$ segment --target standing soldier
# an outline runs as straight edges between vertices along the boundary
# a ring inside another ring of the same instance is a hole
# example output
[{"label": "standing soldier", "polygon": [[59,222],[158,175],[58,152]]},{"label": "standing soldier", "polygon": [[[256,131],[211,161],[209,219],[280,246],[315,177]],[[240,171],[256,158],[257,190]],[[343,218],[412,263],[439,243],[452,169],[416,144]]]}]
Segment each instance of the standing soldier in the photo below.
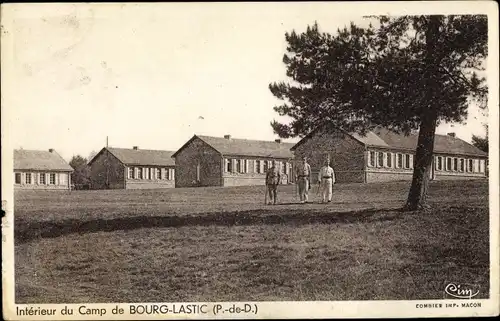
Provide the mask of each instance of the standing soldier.
[{"label": "standing soldier", "polygon": [[297,178],[296,182],[298,186],[299,191],[300,203],[304,203],[308,201],[308,192],[310,188],[311,172],[311,168],[309,164],[307,162],[307,157],[303,157],[303,159],[302,163],[297,166],[297,171],[296,169],[297,174]]},{"label": "standing soldier", "polygon": [[276,167],[276,162],[274,159],[272,162],[272,167],[267,170],[266,177],[266,181],[267,191],[269,194],[270,202],[269,200],[268,204],[276,204],[277,202],[277,187],[280,183],[281,182],[281,178],[280,169]]},{"label": "standing soldier", "polygon": [[321,194],[323,203],[327,202],[331,202],[333,185],[335,182],[335,174],[333,169],[330,165],[330,160],[328,157],[324,165],[321,169],[318,176],[318,180],[320,185]]}]

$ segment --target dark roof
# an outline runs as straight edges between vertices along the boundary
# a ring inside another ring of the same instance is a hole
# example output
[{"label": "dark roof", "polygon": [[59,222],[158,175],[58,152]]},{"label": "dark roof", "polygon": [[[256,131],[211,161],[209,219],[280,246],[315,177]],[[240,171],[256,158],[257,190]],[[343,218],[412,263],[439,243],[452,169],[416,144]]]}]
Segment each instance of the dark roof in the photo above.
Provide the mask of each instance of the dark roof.
[{"label": "dark roof", "polygon": [[198,138],[210,146],[223,155],[234,156],[242,156],[265,157],[287,159],[293,158],[293,154],[290,149],[294,144],[285,142],[267,141],[232,138],[215,137],[200,135],[195,135],[175,153],[173,157],[192,141],[193,139]]},{"label": "dark roof", "polygon": [[[174,166],[175,162],[172,158],[173,151],[156,150],[134,149],[116,148],[108,147],[107,150],[125,165],[141,165],[164,166]],[[89,166],[103,151],[107,148],[103,148],[89,163]]]},{"label": "dark roof", "polygon": [[[459,138],[446,135],[435,134],[434,151],[436,153],[460,154],[464,155],[487,156],[488,154],[482,151],[473,145],[466,142]],[[415,150],[417,146],[418,134],[413,134],[407,135],[398,134],[384,128],[379,128],[374,130],[374,133],[383,140],[385,144],[392,148],[411,150]],[[385,145],[371,144],[365,144],[369,146],[380,146],[385,147]]]},{"label": "dark roof", "polygon": [[28,150],[21,149],[19,150],[14,150],[14,170],[30,170],[65,171],[73,171],[72,167],[54,150],[50,151]]},{"label": "dark roof", "polygon": [[[347,133],[366,146],[380,147],[403,150],[416,150],[418,138],[418,134],[412,134],[406,135],[396,133],[385,128],[378,128],[367,132],[364,136],[354,133]],[[436,153],[442,153],[479,156],[486,156],[489,155],[476,147],[458,138],[447,135],[443,135],[435,134],[434,151]],[[293,147],[292,150],[313,136],[319,129],[318,128],[306,136]]]}]

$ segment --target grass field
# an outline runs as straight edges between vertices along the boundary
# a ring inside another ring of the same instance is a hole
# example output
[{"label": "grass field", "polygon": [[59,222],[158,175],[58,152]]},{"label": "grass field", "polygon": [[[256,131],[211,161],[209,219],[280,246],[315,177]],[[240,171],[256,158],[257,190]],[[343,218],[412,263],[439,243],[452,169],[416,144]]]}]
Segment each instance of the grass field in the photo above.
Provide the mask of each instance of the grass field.
[{"label": "grass field", "polygon": [[[151,302],[187,301],[306,300],[367,300],[432,299],[444,298],[444,288],[450,281],[480,285],[480,298],[489,297],[489,233],[488,188],[486,181],[431,182],[430,199],[433,209],[429,211],[406,213],[399,210],[409,190],[409,182],[373,184],[344,184],[335,186],[333,204],[296,204],[294,186],[280,186],[280,205],[265,207],[263,187],[206,188],[132,191],[15,192],[16,303]],[[316,187],[311,192],[311,199],[317,202]]]}]

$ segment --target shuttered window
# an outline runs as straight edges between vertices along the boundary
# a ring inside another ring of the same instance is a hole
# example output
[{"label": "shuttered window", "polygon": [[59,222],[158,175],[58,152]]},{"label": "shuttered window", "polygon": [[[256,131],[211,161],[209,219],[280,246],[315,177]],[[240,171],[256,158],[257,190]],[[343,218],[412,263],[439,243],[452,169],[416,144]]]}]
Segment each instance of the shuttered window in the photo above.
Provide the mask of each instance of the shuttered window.
[{"label": "shuttered window", "polygon": [[368,154],[368,166],[370,167],[374,167],[375,165],[375,152],[373,151],[369,151]]},{"label": "shuttered window", "polygon": [[410,168],[410,155],[408,154],[403,155],[405,156],[405,167],[406,169]]},{"label": "shuttered window", "polygon": [[32,184],[32,174],[30,173],[26,173],[25,182],[27,184]]},{"label": "shuttered window", "polygon": [[68,175],[67,177],[68,174],[65,173],[61,173],[60,176],[60,185],[66,185],[67,183],[67,179]]},{"label": "shuttered window", "polygon": [[377,152],[377,167],[383,167],[384,165],[384,153],[382,152]]},{"label": "shuttered window", "polygon": [[21,184],[21,173],[15,173],[15,184]]},{"label": "shuttered window", "polygon": [[436,158],[436,169],[439,170],[443,170],[443,158],[444,157],[438,156]]},{"label": "shuttered window", "polygon": [[392,168],[393,166],[393,154],[389,152],[387,153],[386,154],[386,165],[388,168]]}]

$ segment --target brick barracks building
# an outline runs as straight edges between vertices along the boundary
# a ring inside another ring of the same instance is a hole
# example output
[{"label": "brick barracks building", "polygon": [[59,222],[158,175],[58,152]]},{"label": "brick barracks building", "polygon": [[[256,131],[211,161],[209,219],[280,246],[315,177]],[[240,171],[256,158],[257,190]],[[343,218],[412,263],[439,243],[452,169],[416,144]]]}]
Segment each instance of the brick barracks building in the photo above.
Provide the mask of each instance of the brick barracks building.
[{"label": "brick barracks building", "polygon": [[211,186],[265,185],[265,173],[271,164],[272,160],[276,160],[283,174],[283,183],[289,183],[292,179],[292,161],[293,155],[290,149],[294,144],[285,143],[278,139],[274,141],[263,141],[231,138],[231,136],[217,137],[195,135],[173,154],[176,166],[176,187]]},{"label": "brick barracks building", "polygon": [[[313,174],[313,180],[316,181],[318,172],[327,156],[330,156],[332,166],[335,172],[337,182],[375,182],[401,180],[411,180],[413,172],[413,161],[419,135],[412,134],[408,136],[398,134],[383,128],[370,131],[364,136],[349,133],[339,130],[325,130],[321,128],[313,131],[291,148],[297,160],[307,155]],[[474,146],[456,137],[453,132],[446,135],[436,135],[435,139],[433,165],[430,174],[431,180],[462,179],[485,179],[488,155]]]},{"label": "brick barracks building", "polygon": [[154,150],[142,150],[137,147],[130,149],[105,147],[89,161],[90,173],[91,189],[150,189],[171,188],[175,187],[175,163],[171,156],[174,153],[170,151]]}]

